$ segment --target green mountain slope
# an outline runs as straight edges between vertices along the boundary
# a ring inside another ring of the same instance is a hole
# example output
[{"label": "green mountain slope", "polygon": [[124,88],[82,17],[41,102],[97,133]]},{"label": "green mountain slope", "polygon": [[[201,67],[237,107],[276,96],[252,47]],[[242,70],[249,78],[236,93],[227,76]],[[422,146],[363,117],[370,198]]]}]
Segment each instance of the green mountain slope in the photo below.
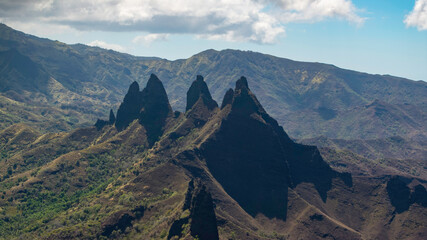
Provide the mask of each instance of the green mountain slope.
[{"label": "green mountain slope", "polygon": [[[185,107],[185,93],[198,73],[204,76],[214,99],[218,101],[233,84],[233,80],[243,75],[251,76],[249,82],[267,111],[276,118],[292,137],[299,138],[317,137],[323,135],[333,138],[350,139],[360,138],[369,139],[396,136],[410,137],[426,135],[427,83],[422,81],[417,82],[406,79],[384,75],[374,75],[341,69],[331,65],[316,63],[298,62],[259,53],[230,50],[219,51],[208,50],[195,55],[187,59],[172,61],[164,59],[137,57],[108,50],[80,45],[69,45],[24,34],[1,24],[0,29],[0,51],[1,91],[4,96],[33,105],[46,104],[51,107],[77,111],[80,115],[75,125],[86,124],[101,116],[110,108],[117,109],[120,100],[130,83],[134,81],[144,84],[152,72],[157,74],[163,81],[173,109],[182,111]],[[385,114],[377,114],[374,105],[381,102],[381,110]],[[22,59],[26,65],[16,65],[13,59]],[[69,122],[62,121],[67,128],[73,128]]]},{"label": "green mountain slope", "polygon": [[[95,127],[79,128],[69,132],[43,134],[22,124],[15,125],[0,131],[0,239],[250,239],[416,239],[426,238],[427,195],[425,179],[410,177],[375,174],[356,176],[336,171],[325,162],[316,147],[294,143],[277,123],[264,109],[249,87],[247,80],[243,77],[237,81],[234,90],[229,91],[219,109],[200,76],[193,82],[187,96],[189,109],[184,113],[172,113],[163,85],[154,74],[141,92],[137,83],[132,83],[121,105],[116,119],[99,129]],[[342,164],[348,159],[340,157]],[[156,124],[148,119],[157,119]]]}]

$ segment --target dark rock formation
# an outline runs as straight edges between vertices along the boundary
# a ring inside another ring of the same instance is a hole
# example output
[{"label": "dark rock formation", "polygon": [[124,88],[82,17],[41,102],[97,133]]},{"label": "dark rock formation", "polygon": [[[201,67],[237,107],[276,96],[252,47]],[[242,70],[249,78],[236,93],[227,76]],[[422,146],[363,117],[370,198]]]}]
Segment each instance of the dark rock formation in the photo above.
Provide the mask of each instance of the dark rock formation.
[{"label": "dark rock formation", "polygon": [[[245,77],[241,77],[237,82],[232,99],[228,96],[224,102],[231,105],[229,112],[221,120],[220,127],[211,138],[206,141],[201,147],[202,155],[205,159],[209,169],[228,194],[239,203],[246,212],[253,216],[261,213],[270,218],[286,219],[288,187],[293,187],[302,182],[309,182],[314,184],[322,199],[326,202],[326,194],[332,185],[332,177],[343,177],[338,173],[332,170],[322,158],[316,147],[300,145],[293,142],[275,120],[268,115],[249,88]],[[343,176],[347,184],[351,184],[351,178],[348,174]],[[226,94],[230,95],[231,91]]]},{"label": "dark rock formation", "polygon": [[424,207],[427,207],[427,192],[424,186],[420,184],[419,184],[415,186],[414,190],[411,195],[411,203],[416,203]]},{"label": "dark rock formation", "polygon": [[206,106],[211,110],[218,106],[216,102],[213,100],[206,84],[202,76],[198,75],[196,79],[192,84],[187,93],[187,102],[186,111],[187,111],[192,108],[195,103],[201,98]]},{"label": "dark rock formation", "polygon": [[215,214],[213,201],[210,193],[207,191],[205,186],[201,184],[200,180],[197,181],[191,180],[187,191],[185,201],[183,206],[183,210],[189,210],[190,212],[189,216],[185,218],[177,220],[173,223],[169,233],[168,240],[175,236],[182,237],[182,228],[184,224],[190,223],[190,232],[191,236],[196,237],[201,240],[215,240],[219,239],[216,218]]},{"label": "dark rock formation", "polygon": [[401,213],[409,209],[410,203],[410,190],[406,183],[398,176],[393,176],[387,183],[387,187],[386,187],[388,195],[390,199],[391,204],[395,207],[395,211],[398,213]]},{"label": "dark rock formation", "polygon": [[171,108],[166,92],[162,83],[155,74],[151,74],[150,78],[147,83],[146,88],[142,91],[141,96],[143,104],[139,114],[139,118],[140,122],[145,128],[147,132],[148,141],[151,146],[163,133],[163,128],[166,122],[166,119],[173,116],[172,108]]},{"label": "dark rock formation", "polygon": [[110,122],[105,120],[99,119],[97,119],[96,123],[93,125],[98,129],[96,130],[101,130],[104,126],[109,125],[110,125]]},{"label": "dark rock formation", "polygon": [[112,109],[110,109],[109,119],[109,123],[112,124],[114,124],[116,119]]},{"label": "dark rock formation", "polygon": [[234,93],[233,89],[230,88],[226,93],[224,96],[221,106],[221,110],[222,109],[227,105],[232,103]]},{"label": "dark rock formation", "polygon": [[[115,126],[120,131],[126,128],[130,123],[136,119],[143,125],[146,131],[148,141],[150,146],[154,144],[163,133],[163,127],[165,126],[167,117],[173,117],[173,113],[166,92],[162,83],[155,74],[151,74],[146,86],[140,93],[137,81],[132,83],[123,101],[118,110],[116,119],[115,120]],[[114,115],[111,115],[110,111],[110,121],[114,120]]]},{"label": "dark rock formation", "polygon": [[192,84],[190,88],[187,93],[187,106],[188,110],[185,114],[186,118],[184,122],[172,133],[170,135],[170,139],[178,139],[179,137],[187,135],[192,129],[202,127],[214,113],[213,109],[217,108],[217,103],[213,100],[211,96],[208,88],[202,77],[198,75],[197,79]]},{"label": "dark rock formation", "polygon": [[190,207],[189,205],[191,222],[190,227],[191,235],[200,239],[213,240],[218,238],[218,231],[215,214],[215,208],[212,199],[211,194],[207,191],[205,186],[198,182],[192,190],[191,195]]},{"label": "dark rock formation", "polygon": [[96,127],[98,131],[102,129],[104,126],[109,125],[113,125],[115,122],[115,117],[113,112],[112,109],[110,110],[109,121],[104,120],[100,119],[97,120],[94,126]]},{"label": "dark rock formation", "polygon": [[141,109],[143,104],[140,92],[139,91],[139,85],[136,81],[131,84],[127,93],[125,96],[123,101],[119,107],[116,118],[115,124],[116,128],[120,131],[126,128],[131,122],[139,117],[139,113]]}]

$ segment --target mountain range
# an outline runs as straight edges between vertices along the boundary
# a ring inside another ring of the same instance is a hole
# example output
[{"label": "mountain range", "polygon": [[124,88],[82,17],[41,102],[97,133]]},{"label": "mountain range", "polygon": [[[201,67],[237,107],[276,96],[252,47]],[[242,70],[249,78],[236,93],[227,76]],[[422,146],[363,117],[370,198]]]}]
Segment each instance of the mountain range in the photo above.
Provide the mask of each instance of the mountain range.
[{"label": "mountain range", "polygon": [[196,75],[203,75],[214,99],[220,101],[226,90],[234,85],[234,80],[243,75],[250,76],[249,82],[265,108],[286,130],[292,138],[313,138],[323,136],[336,139],[373,139],[400,136],[406,138],[425,139],[427,130],[427,83],[423,81],[416,81],[385,75],[374,75],[341,69],[332,65],[317,63],[300,62],[249,51],[225,50],[221,51],[207,50],[186,59],[172,61],[151,57],[137,57],[95,47],[89,47],[81,44],[69,45],[56,41],[39,38],[16,31],[4,25],[0,25],[0,62],[1,124],[5,127],[18,122],[24,122],[42,131],[58,131],[69,130],[78,126],[87,126],[111,108],[116,110],[129,84],[136,81],[144,86],[151,73],[156,73],[163,81],[173,109],[181,111],[185,109],[185,94]]},{"label": "mountain range", "polygon": [[300,62],[249,51],[227,50],[207,50],[186,59],[172,61],[154,57],[140,57],[80,44],[70,45],[25,34],[2,24],[0,28],[0,239],[303,239],[427,239],[427,191],[427,83],[386,75],[374,75],[342,69],[328,64]]},{"label": "mountain range", "polygon": [[136,81],[131,84],[116,114],[112,111],[108,120],[97,120],[96,126],[76,129],[68,132],[42,134],[22,124],[14,125],[0,132],[3,159],[0,163],[2,179],[0,183],[1,199],[0,231],[2,238],[81,239],[263,239],[424,239],[427,235],[425,221],[427,214],[426,179],[396,175],[354,175],[334,169],[323,159],[317,147],[295,143],[262,106],[250,88],[246,77],[237,79],[234,89],[228,89],[220,106],[213,98],[202,76],[197,76],[187,92],[185,112],[173,111],[163,84],[153,73],[142,91]]}]

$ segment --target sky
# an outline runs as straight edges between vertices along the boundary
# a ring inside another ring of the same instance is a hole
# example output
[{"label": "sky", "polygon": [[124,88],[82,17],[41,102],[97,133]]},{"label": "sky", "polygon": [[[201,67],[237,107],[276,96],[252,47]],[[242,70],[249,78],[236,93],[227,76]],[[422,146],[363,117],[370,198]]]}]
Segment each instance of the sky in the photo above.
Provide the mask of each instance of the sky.
[{"label": "sky", "polygon": [[127,53],[138,56],[155,56],[171,60],[187,58],[207,49],[234,49],[255,51],[300,61],[320,62],[332,64],[342,68],[377,74],[388,74],[416,80],[427,80],[427,0],[202,0],[49,0],[0,0],[0,21],[15,29],[38,36],[71,44],[81,43]]}]

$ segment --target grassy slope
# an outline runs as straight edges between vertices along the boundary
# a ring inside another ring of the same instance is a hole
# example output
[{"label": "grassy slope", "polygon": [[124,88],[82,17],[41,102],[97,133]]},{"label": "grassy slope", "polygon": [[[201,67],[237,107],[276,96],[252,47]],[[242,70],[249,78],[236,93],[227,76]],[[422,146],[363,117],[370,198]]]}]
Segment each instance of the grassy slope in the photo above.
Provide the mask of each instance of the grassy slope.
[{"label": "grassy slope", "polygon": [[[23,125],[17,125],[0,132],[0,145],[5,154],[0,161],[5,166],[11,166],[12,172],[0,182],[0,235],[5,239],[23,238],[61,239],[69,237],[83,239],[101,238],[105,224],[115,220],[120,213],[144,209],[144,214],[130,223],[126,230],[114,231],[109,237],[140,239],[165,239],[173,222],[188,216],[188,212],[181,210],[188,183],[193,174],[182,168],[182,163],[202,170],[201,176],[214,196],[220,237],[235,239],[276,239],[317,238],[331,236],[350,239],[368,238],[373,240],[385,232],[394,240],[406,235],[425,234],[419,226],[425,216],[425,209],[413,205],[409,211],[398,215],[394,214],[385,191],[385,178],[353,178],[353,186],[348,187],[340,180],[336,180],[324,203],[311,184],[300,184],[297,188],[289,190],[288,215],[287,221],[266,218],[262,214],[252,217],[239,206],[210,174],[203,160],[190,157],[192,151],[200,146],[217,128],[218,123],[213,119],[201,128],[194,128],[181,138],[172,141],[167,135],[188,125],[187,116],[183,115],[175,119],[170,119],[165,133],[153,148],[148,149],[144,128],[136,121],[124,131],[119,133],[111,126],[104,127],[101,131],[96,131],[94,127],[56,134],[41,134]],[[13,167],[14,163],[21,163],[37,149],[49,149],[43,159],[37,156],[35,165]]]}]

